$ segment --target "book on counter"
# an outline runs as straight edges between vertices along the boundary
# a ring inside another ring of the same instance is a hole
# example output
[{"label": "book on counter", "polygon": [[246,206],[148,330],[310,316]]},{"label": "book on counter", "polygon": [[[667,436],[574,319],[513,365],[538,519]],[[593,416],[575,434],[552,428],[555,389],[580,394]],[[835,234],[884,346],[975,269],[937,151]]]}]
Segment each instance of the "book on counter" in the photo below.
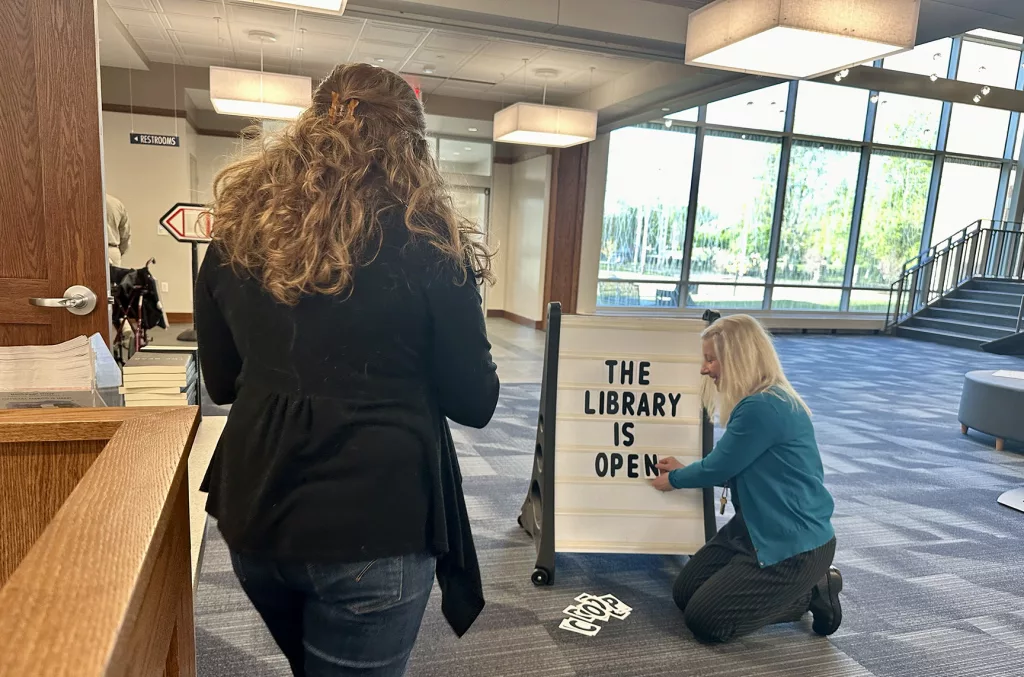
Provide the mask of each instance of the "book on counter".
[{"label": "book on counter", "polygon": [[186,353],[175,353],[139,351],[128,360],[123,369],[123,385],[119,391],[125,397],[125,406],[180,406],[197,403],[198,376],[194,352]]}]

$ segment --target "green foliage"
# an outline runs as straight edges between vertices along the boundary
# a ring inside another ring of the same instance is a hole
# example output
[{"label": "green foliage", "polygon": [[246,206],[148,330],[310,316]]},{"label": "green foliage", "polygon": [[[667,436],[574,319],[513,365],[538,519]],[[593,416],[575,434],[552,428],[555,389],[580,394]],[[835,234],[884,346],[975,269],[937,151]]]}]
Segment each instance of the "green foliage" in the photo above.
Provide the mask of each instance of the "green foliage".
[{"label": "green foliage", "polygon": [[[782,284],[841,285],[845,276],[860,154],[838,147],[796,142],[792,149],[785,198],[776,280]],[[876,151],[871,158],[855,268],[854,286],[888,287],[898,276],[905,261],[919,253],[932,167],[931,156]],[[701,275],[733,279],[764,280],[779,170],[779,152],[767,152],[756,174],[761,188],[736,222],[728,222],[707,204],[697,206],[690,278]],[[606,207],[601,255],[601,269],[646,277],[679,279],[686,231],[687,207],[662,204],[632,205],[627,198]],[[900,142],[910,146],[927,145],[934,124],[928,111],[922,110],[892,127]]]}]

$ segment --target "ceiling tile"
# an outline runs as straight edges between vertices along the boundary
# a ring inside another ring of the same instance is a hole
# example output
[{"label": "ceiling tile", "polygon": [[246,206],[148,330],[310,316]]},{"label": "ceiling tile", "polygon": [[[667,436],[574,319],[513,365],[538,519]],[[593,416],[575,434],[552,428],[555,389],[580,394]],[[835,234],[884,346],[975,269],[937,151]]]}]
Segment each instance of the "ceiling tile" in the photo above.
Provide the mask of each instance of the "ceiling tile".
[{"label": "ceiling tile", "polygon": [[138,39],[148,39],[155,40],[164,39],[165,35],[164,29],[147,26],[134,25],[127,27],[133,38]]},{"label": "ceiling tile", "polygon": [[160,52],[167,52],[177,54],[176,50],[173,44],[170,40],[159,40],[135,39],[138,46],[148,53],[151,51]]},{"label": "ceiling tile", "polygon": [[[423,75],[424,77],[443,78],[451,77],[454,73],[457,65],[444,62],[432,63],[428,63],[416,60],[409,63],[405,67],[404,72],[416,75]],[[428,74],[423,70],[429,66],[433,73]]]},{"label": "ceiling tile", "polygon": [[295,12],[293,11],[263,6],[245,6],[228,5],[228,19],[233,24],[248,24],[266,30],[274,32],[284,30],[292,31],[295,26]]},{"label": "ceiling tile", "polygon": [[[179,43],[183,45],[200,45],[207,46],[211,48],[217,48],[218,44],[215,36],[213,37],[203,34],[194,33],[186,31],[178,31],[172,30],[168,32],[171,37]],[[228,52],[232,51],[229,45],[225,39],[224,47]]]},{"label": "ceiling tile", "polygon": [[305,28],[311,32],[315,32],[324,34],[341,35],[356,37],[364,24],[363,20],[340,17],[327,17],[322,15],[304,14],[299,14],[299,28]]},{"label": "ceiling tile", "polygon": [[424,36],[427,30],[421,29],[404,27],[376,22],[369,22],[362,34],[362,39],[371,41],[384,42],[401,45],[415,46]]},{"label": "ceiling tile", "polygon": [[[213,18],[168,13],[164,15],[166,21],[172,30],[180,31],[184,31],[196,34],[204,34],[216,38],[218,30],[218,22]],[[227,28],[226,22],[220,22],[225,24],[219,27],[222,35],[227,33]]]},{"label": "ceiling tile", "polygon": [[432,49],[421,48],[415,55],[416,60],[429,63],[444,63],[451,67],[458,67],[469,61],[474,56],[470,53],[466,53],[449,51],[440,51]]},{"label": "ceiling tile", "polygon": [[115,9],[120,7],[127,8],[150,11],[155,9],[151,0],[108,0],[109,4]]},{"label": "ceiling tile", "polygon": [[459,77],[474,80],[481,80],[489,82],[497,82],[511,76],[522,69],[522,63],[514,59],[502,59],[480,55],[478,55],[463,64],[458,73]]},{"label": "ceiling tile", "polygon": [[209,18],[220,16],[221,12],[221,3],[217,0],[157,0],[157,4],[167,13],[171,13],[188,15]]},{"label": "ceiling tile", "polygon": [[303,46],[308,55],[324,56],[341,59],[347,58],[353,46],[354,38],[344,36],[308,32],[299,37],[296,44]]},{"label": "ceiling tile", "polygon": [[410,54],[411,46],[388,44],[363,39],[358,42],[356,50],[358,54],[374,57],[381,57],[397,59],[404,59]]},{"label": "ceiling tile", "polygon": [[131,9],[115,8],[114,11],[123,24],[130,26],[134,25],[152,27],[160,27],[163,25],[158,14],[153,12],[140,11]]},{"label": "ceiling tile", "polygon": [[292,49],[291,42],[270,44],[263,45],[262,51],[259,43],[243,38],[241,42],[236,42],[235,51],[239,55],[244,54],[247,56],[256,58],[258,60],[261,53],[267,58],[276,58],[291,57]]},{"label": "ceiling tile", "polygon": [[436,32],[431,34],[424,44],[424,49],[443,51],[452,51],[469,53],[474,52],[481,47],[487,44],[487,40],[457,33],[441,32]]},{"label": "ceiling tile", "polygon": [[493,40],[484,48],[481,54],[492,57],[512,59],[518,60],[521,63],[523,59],[535,59],[545,52],[547,48],[532,44],[501,40]]},{"label": "ceiling tile", "polygon": [[[371,57],[363,55],[356,55],[347,61],[354,63],[364,63],[395,72],[401,65],[402,61],[394,59],[384,59],[380,62],[379,57]],[[338,61],[341,63],[346,60],[343,59]]]}]

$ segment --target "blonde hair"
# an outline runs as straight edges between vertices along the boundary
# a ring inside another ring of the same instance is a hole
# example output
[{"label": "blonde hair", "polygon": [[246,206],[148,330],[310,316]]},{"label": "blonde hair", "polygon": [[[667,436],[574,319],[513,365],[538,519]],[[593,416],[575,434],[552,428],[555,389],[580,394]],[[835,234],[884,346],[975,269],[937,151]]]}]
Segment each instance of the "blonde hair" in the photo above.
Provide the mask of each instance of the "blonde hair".
[{"label": "blonde hair", "polygon": [[355,269],[373,260],[384,238],[379,218],[385,210],[401,209],[410,239],[423,239],[478,281],[493,282],[490,251],[480,242],[475,226],[456,211],[428,145],[423,108],[412,89],[398,74],[364,64],[340,65],[317,87],[312,104],[296,121],[268,138],[257,132],[255,152],[221,170],[214,182],[215,243],[219,244],[229,264],[254,275],[277,300],[294,305],[302,295],[350,293]]},{"label": "blonde hair", "polygon": [[710,379],[706,379],[702,395],[710,412],[717,409],[721,426],[727,425],[733,409],[743,398],[768,391],[811,414],[810,409],[789,382],[785,375],[771,337],[757,320],[748,315],[739,314],[721,318],[705,329],[701,338],[711,341],[720,367],[720,373],[716,399],[707,384]]}]

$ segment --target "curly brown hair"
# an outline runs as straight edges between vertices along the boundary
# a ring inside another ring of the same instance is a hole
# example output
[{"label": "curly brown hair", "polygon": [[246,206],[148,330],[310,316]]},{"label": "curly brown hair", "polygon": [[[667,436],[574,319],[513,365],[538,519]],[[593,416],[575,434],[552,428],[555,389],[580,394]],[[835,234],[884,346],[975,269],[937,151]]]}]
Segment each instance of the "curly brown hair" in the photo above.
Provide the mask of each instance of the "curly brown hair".
[{"label": "curly brown hair", "polygon": [[269,136],[257,135],[258,150],[224,168],[214,180],[215,243],[220,246],[230,264],[260,279],[264,287],[279,301],[294,305],[302,295],[350,293],[355,269],[373,260],[383,235],[378,217],[386,210],[401,208],[410,239],[423,239],[467,272],[462,282],[493,282],[490,251],[480,240],[474,224],[458,214],[427,143],[424,109],[409,84],[393,72],[364,64],[338,65],[316,90],[311,107],[285,129]]}]

